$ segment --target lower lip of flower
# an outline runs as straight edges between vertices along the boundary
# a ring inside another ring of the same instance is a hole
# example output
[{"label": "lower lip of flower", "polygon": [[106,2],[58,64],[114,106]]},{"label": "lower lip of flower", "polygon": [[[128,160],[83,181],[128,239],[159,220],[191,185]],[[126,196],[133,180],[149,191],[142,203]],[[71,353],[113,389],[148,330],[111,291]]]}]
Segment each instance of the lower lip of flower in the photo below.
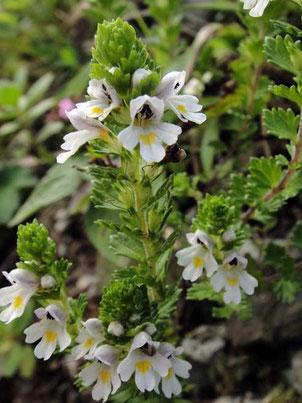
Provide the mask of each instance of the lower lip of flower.
[{"label": "lower lip of flower", "polygon": [[137,368],[139,372],[144,373],[145,373],[149,370],[151,365],[150,361],[141,361],[136,363],[136,368]]}]

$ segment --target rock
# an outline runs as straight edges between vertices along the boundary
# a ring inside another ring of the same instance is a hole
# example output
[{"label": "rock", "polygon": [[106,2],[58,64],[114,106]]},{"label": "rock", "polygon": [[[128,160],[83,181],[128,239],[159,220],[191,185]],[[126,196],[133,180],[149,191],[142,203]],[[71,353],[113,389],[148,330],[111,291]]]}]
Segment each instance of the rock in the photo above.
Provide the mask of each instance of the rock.
[{"label": "rock", "polygon": [[297,351],[292,357],[291,362],[291,368],[285,371],[284,374],[292,388],[294,388],[302,397],[302,350]]},{"label": "rock", "polygon": [[187,335],[183,341],[182,345],[184,349],[184,354],[190,358],[200,363],[205,364],[209,363],[214,355],[219,351],[223,349],[225,345],[226,331],[226,327],[223,325],[209,326],[200,326]]}]

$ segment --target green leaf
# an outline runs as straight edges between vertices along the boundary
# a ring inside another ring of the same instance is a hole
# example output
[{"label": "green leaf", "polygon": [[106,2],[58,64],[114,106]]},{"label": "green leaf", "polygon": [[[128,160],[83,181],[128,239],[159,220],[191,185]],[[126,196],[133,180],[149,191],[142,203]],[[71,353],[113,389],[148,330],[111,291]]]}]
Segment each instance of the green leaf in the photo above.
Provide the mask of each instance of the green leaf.
[{"label": "green leaf", "polygon": [[159,256],[156,260],[155,266],[156,274],[157,278],[161,281],[163,281],[165,277],[167,271],[169,267],[169,265],[173,251],[172,247],[171,249],[168,249]]},{"label": "green leaf", "polygon": [[237,313],[239,319],[242,320],[247,320],[251,318],[253,313],[251,299],[245,299],[238,305],[233,303],[220,307],[213,307],[212,312],[214,317],[224,319],[228,319],[235,313]]},{"label": "green leaf", "polygon": [[163,300],[159,301],[157,309],[157,317],[155,321],[155,325],[156,327],[160,326],[166,321],[170,319],[171,319],[171,315],[175,312],[181,291],[179,287],[179,283],[180,281],[179,280],[176,284],[172,284],[168,286],[166,286],[165,293],[165,297]]},{"label": "green leaf", "polygon": [[30,169],[16,165],[3,165],[0,169],[0,192],[1,196],[0,201],[0,224],[6,224],[10,220],[13,214],[18,207],[20,202],[21,194],[21,189],[33,186],[36,182],[36,178],[32,175]]},{"label": "green leaf", "polygon": [[136,261],[140,262],[144,262],[146,258],[145,256],[144,249],[139,237],[137,237],[134,235],[131,236],[120,232],[110,236],[110,246],[117,255],[128,257]]},{"label": "green leaf", "polygon": [[4,81],[0,81],[0,105],[4,107],[16,107],[19,99],[22,93],[21,88],[18,86],[12,83],[2,80]]},{"label": "green leaf", "polygon": [[296,143],[297,137],[297,132],[300,120],[300,116],[294,114],[294,112],[290,109],[285,110],[281,108],[276,109],[274,108],[271,110],[264,110],[263,115],[263,123],[269,134],[271,134],[281,139],[291,140]]},{"label": "green leaf", "polygon": [[83,165],[83,158],[76,157],[61,165],[58,164],[51,167],[41,181],[37,185],[25,203],[23,204],[9,223],[10,226],[14,226],[20,223],[40,209],[49,205],[70,195],[77,189],[81,182],[81,174],[76,169],[72,168],[72,164]]},{"label": "green leaf", "polygon": [[269,242],[265,250],[264,263],[272,267],[282,278],[291,279],[291,280],[295,279],[296,273],[295,261],[293,259],[287,252],[285,248],[272,242]]},{"label": "green leaf", "polygon": [[246,186],[247,192],[247,197],[250,202],[257,200],[262,200],[263,196],[269,191],[274,188],[278,185],[283,175],[281,167],[278,165],[277,161],[273,158],[268,159],[264,157],[258,158],[252,157],[250,160],[248,181]]},{"label": "green leaf", "polygon": [[288,34],[285,38],[278,36],[275,38],[269,37],[265,38],[264,45],[264,51],[266,55],[268,61],[275,66],[283,70],[286,70],[295,75],[299,73],[298,72],[290,59],[290,55],[287,49],[286,44],[287,41],[292,41]]},{"label": "green leaf", "polygon": [[291,240],[292,244],[297,248],[302,249],[302,221],[300,221],[296,223],[292,231]]},{"label": "green leaf", "polygon": [[302,37],[302,32],[300,29],[293,25],[281,20],[274,20],[273,23],[274,27],[280,30],[280,29],[284,31],[286,33],[295,37]]},{"label": "green leaf", "polygon": [[274,286],[274,290],[280,300],[285,303],[289,303],[289,304],[294,302],[296,298],[296,296],[301,289],[301,286],[299,282],[295,281],[293,281],[281,278]]},{"label": "green leaf", "polygon": [[54,79],[54,73],[50,72],[44,75],[35,82],[30,88],[27,93],[25,97],[25,102],[26,108],[27,108],[31,106],[41,99],[49,88]]},{"label": "green leaf", "polygon": [[202,301],[206,299],[207,300],[213,301],[222,302],[222,299],[221,294],[217,293],[213,288],[209,282],[210,281],[203,281],[199,283],[194,283],[191,288],[188,289],[186,299],[191,300],[195,300]]},{"label": "green leaf", "polygon": [[80,294],[76,299],[74,298],[69,298],[68,301],[71,310],[70,321],[73,323],[80,322],[83,316],[83,314],[87,305],[87,298],[85,294]]},{"label": "green leaf", "polygon": [[274,94],[281,97],[285,98],[295,103],[300,107],[302,107],[302,97],[297,90],[296,86],[292,85],[290,88],[284,85],[275,85],[271,87],[271,88]]}]

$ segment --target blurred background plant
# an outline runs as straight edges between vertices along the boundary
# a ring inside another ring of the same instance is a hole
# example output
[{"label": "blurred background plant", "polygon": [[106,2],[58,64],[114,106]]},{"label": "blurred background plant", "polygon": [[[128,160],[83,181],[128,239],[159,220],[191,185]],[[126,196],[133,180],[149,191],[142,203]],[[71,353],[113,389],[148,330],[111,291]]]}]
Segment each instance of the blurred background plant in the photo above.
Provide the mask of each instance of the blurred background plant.
[{"label": "blurred background plant", "polygon": [[[59,254],[74,262],[69,284],[71,297],[86,291],[89,300],[88,312],[97,313],[100,290],[106,283],[113,269],[125,265],[125,258],[116,256],[109,247],[109,232],[106,228],[100,232],[95,224],[101,213],[92,207],[89,198],[90,180],[82,168],[88,160],[84,151],[64,165],[55,165],[55,159],[64,135],[72,130],[63,112],[83,99],[89,77],[89,62],[97,23],[119,17],[134,25],[156,63],[165,71],[185,69],[187,73],[186,93],[198,95],[209,119],[200,128],[184,122],[180,145],[188,154],[182,164],[170,163],[167,170],[175,175],[174,211],[168,219],[172,230],[181,223],[186,232],[197,212],[197,204],[205,201],[204,195],[225,192],[240,199],[241,177],[257,167],[251,165],[250,157],[270,157],[279,153],[280,167],[288,155],[285,142],[269,134],[262,108],[292,108],[295,115],[299,109],[289,99],[277,97],[269,87],[274,84],[292,86],[293,80],[291,74],[267,62],[263,47],[265,36],[292,34],[295,42],[301,39],[301,8],[301,1],[272,1],[262,19],[251,19],[237,0],[145,0],[137,1],[115,0],[2,0],[0,6],[0,195],[0,230],[1,270],[12,270],[16,261],[16,225],[37,216],[47,227],[58,245]],[[302,390],[301,322],[302,302],[300,290],[301,274],[301,194],[280,208],[275,216],[251,223],[255,231],[250,242],[242,246],[249,257],[250,269],[256,276],[263,275],[264,283],[260,294],[253,300],[254,318],[241,322],[232,310],[218,311],[216,302],[186,302],[183,298],[177,319],[183,335],[189,333],[184,342],[186,354],[194,361],[192,383],[199,385],[189,395],[192,401],[200,402],[213,401],[222,395],[230,395],[228,403],[262,397],[265,402],[300,402]],[[88,402],[88,395],[79,396],[71,380],[76,370],[73,363],[59,358],[51,364],[38,363],[39,382],[33,378],[25,383],[21,377],[30,377],[34,369],[31,347],[19,344],[21,330],[26,327],[29,317],[0,328],[0,402],[30,401],[36,403],[51,396],[52,402]],[[288,277],[272,289],[269,281],[285,271]],[[250,318],[251,306],[243,304],[239,317]],[[180,270],[174,262],[170,281],[180,278]],[[213,306],[218,317],[229,318],[223,320],[211,317]],[[3,379],[16,375],[13,380]]]}]

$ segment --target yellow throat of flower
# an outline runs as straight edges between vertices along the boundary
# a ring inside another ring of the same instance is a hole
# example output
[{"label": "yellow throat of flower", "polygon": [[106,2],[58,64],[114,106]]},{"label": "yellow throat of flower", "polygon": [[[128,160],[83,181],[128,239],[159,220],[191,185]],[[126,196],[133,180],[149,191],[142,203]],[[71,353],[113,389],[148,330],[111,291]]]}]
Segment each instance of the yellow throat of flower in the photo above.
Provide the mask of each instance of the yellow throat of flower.
[{"label": "yellow throat of flower", "polygon": [[193,260],[194,268],[197,269],[203,266],[205,262],[206,261],[202,258],[198,257],[194,257]]},{"label": "yellow throat of flower", "polygon": [[13,308],[16,309],[20,308],[22,305],[24,299],[20,296],[15,296],[13,302]]},{"label": "yellow throat of flower", "polygon": [[44,333],[45,342],[48,344],[52,343],[56,341],[58,336],[56,332],[50,330],[46,330]]},{"label": "yellow throat of flower", "polygon": [[111,376],[109,371],[104,370],[100,370],[99,375],[99,377],[103,384],[104,383],[109,383]]},{"label": "yellow throat of flower", "polygon": [[139,138],[145,145],[150,146],[155,142],[157,136],[156,133],[152,132],[151,132],[147,134],[143,134],[139,135]]},{"label": "yellow throat of flower", "polygon": [[145,361],[141,361],[136,363],[136,367],[138,371],[142,373],[145,373],[150,370],[151,362],[147,360]]}]

